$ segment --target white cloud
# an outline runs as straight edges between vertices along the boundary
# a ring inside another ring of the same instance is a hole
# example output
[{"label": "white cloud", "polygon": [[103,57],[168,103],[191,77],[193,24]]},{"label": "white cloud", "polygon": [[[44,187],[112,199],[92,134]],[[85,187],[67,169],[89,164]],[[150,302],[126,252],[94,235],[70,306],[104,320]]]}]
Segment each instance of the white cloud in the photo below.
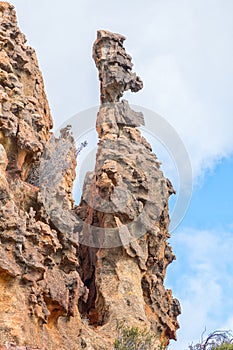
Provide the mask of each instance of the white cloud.
[{"label": "white cloud", "polygon": [[182,314],[179,319],[181,328],[178,332],[178,342],[171,344],[170,349],[175,350],[186,349],[191,342],[197,343],[200,339],[202,333],[206,327],[205,337],[209,333],[217,329],[233,329],[232,316],[233,303],[232,298],[233,289],[232,272],[233,259],[232,252],[232,248],[233,241],[232,232],[226,232],[220,229],[214,229],[211,231],[201,231],[187,228],[177,232],[172,241],[173,246],[178,259],[176,263],[169,269],[168,273],[167,284],[172,287],[174,295],[180,300],[182,309]]},{"label": "white cloud", "polygon": [[38,3],[27,0],[11,0],[16,6],[20,23],[32,46],[36,48],[45,79],[49,98],[56,125],[81,110],[97,104],[99,97],[97,75],[91,56],[91,50],[97,29],[104,28],[125,34],[127,38],[126,46],[134,58],[135,68],[144,80],[145,86],[144,91],[128,98],[133,103],[153,109],[168,120],[182,137],[190,154],[195,176],[202,175],[206,168],[211,168],[217,160],[233,152],[232,94],[233,88],[233,47],[232,43],[233,23],[232,13],[233,5],[232,0],[225,0],[224,4],[216,0],[195,0],[157,1],[149,0],[145,2],[125,1],[112,2],[88,0],[79,2],[72,0],[65,2],[56,0],[42,0]]}]

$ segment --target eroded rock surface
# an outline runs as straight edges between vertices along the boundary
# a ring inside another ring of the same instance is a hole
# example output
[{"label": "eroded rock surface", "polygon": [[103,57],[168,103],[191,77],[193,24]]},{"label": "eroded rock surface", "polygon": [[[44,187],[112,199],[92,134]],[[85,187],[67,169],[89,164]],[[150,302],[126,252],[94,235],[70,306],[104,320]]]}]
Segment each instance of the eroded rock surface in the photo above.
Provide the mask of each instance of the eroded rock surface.
[{"label": "eroded rock surface", "polygon": [[[120,101],[124,91],[130,89],[135,92],[142,88],[142,81],[132,70],[131,58],[123,47],[124,36],[100,30],[92,52],[99,72],[101,84],[101,104],[97,119],[97,129],[99,141],[95,170],[86,177],[80,206],[75,207],[72,195],[73,182],[75,178],[76,156],[74,141],[67,127],[62,131],[59,139],[51,133],[52,121],[41,75],[34,50],[26,45],[25,37],[18,29],[14,7],[5,2],[0,2],[0,303],[0,349],[29,350],[69,350],[86,349],[90,350],[113,349],[114,340],[117,336],[119,324],[147,329],[158,335],[154,350],[161,340],[166,343],[176,337],[177,317],[180,312],[179,303],[163,285],[167,265],[175,258],[167,242],[169,218],[168,213],[168,197],[174,190],[159,168],[159,163],[150,146],[137,128],[144,123],[143,115],[132,110],[127,101]],[[46,186],[38,175],[44,172],[49,174],[50,166],[55,168],[57,164],[63,164],[60,176],[54,178],[45,203],[43,190]],[[69,151],[63,156],[58,146],[68,141]],[[58,152],[55,163],[49,165],[49,155]],[[71,226],[76,228],[75,235],[71,235]],[[72,224],[67,213],[72,213]]]},{"label": "eroded rock surface", "polygon": [[130,55],[127,54],[123,46],[123,44],[125,37],[119,34],[108,32],[109,31],[100,30],[97,34],[97,38],[93,50],[93,57],[96,63],[96,65],[99,71],[99,77],[101,84],[101,103],[110,102],[117,102],[126,90],[130,90],[137,93],[143,86],[141,79],[132,72],[132,64]]},{"label": "eroded rock surface", "polygon": [[[117,325],[123,323],[128,327],[135,326],[148,329],[157,335],[163,343],[168,344],[169,339],[176,339],[176,331],[178,327],[177,317],[180,313],[179,301],[172,298],[171,290],[166,290],[163,284],[167,267],[175,258],[167,241],[170,236],[168,230],[169,223],[168,206],[168,199],[174,190],[169,180],[164,177],[157,159],[150,146],[137,128],[145,123],[142,114],[131,109],[127,101],[119,100],[125,90],[130,89],[135,92],[142,87],[141,79],[131,72],[132,65],[130,56],[126,54],[122,45],[124,37],[104,31],[99,31],[93,50],[93,54],[99,73],[101,84],[101,104],[97,119],[96,127],[99,138],[95,169],[92,174],[88,174],[84,185],[80,213],[87,223],[93,227],[90,238],[90,244],[93,248],[87,248],[79,254],[83,260],[82,280],[91,288],[86,309],[92,324],[99,325],[109,332],[113,332]],[[84,239],[87,232],[83,232]]]},{"label": "eroded rock surface", "polygon": [[[69,236],[60,233],[52,224],[43,206],[39,189],[39,161],[46,145],[51,136],[52,121],[44,89],[43,81],[38,66],[34,50],[25,44],[25,38],[18,28],[14,8],[6,2],[0,2],[0,155],[0,310],[0,343],[3,349],[47,349],[77,349],[78,339],[81,322],[77,306],[79,298],[85,299],[88,293],[77,271],[79,265],[77,252],[78,244],[69,241]],[[74,155],[71,168],[64,175],[60,193],[63,188],[63,199],[72,207],[73,203],[70,195],[76,162]],[[69,340],[73,333],[73,341]],[[73,323],[75,318],[75,328]]]}]

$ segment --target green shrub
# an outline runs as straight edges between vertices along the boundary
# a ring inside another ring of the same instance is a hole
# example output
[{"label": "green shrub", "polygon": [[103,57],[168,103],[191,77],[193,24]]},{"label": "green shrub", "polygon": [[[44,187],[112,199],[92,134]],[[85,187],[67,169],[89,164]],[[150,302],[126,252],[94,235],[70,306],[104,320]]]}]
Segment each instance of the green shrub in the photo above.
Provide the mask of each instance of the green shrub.
[{"label": "green shrub", "polygon": [[114,349],[121,350],[164,350],[167,348],[162,345],[158,347],[153,347],[154,342],[155,344],[156,339],[155,335],[150,332],[147,330],[142,330],[137,327],[123,327],[119,328],[119,334],[117,338],[114,343]]},{"label": "green shrub", "polygon": [[233,350],[233,344],[231,343],[223,343],[220,345],[215,346],[211,349],[214,350]]}]

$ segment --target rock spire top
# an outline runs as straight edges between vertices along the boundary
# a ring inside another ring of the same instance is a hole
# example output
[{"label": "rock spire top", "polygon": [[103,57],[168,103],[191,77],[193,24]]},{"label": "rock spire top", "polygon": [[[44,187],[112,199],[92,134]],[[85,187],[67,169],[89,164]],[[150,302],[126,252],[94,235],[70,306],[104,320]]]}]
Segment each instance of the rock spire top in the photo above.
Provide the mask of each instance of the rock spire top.
[{"label": "rock spire top", "polygon": [[99,77],[101,84],[101,103],[107,103],[118,102],[123,95],[124,91],[131,90],[132,92],[136,92],[143,88],[143,82],[132,70],[133,65],[131,56],[126,51],[123,45],[125,39],[122,35],[103,30],[99,30],[97,33],[97,38],[93,47],[93,59],[95,60],[96,66],[99,72]]}]

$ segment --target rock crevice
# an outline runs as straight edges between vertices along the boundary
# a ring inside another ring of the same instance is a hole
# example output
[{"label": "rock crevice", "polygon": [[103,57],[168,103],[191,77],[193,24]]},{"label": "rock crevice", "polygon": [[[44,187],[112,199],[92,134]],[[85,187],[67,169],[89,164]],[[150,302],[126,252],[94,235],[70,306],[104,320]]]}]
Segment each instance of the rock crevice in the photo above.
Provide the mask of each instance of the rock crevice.
[{"label": "rock crevice", "polygon": [[[93,48],[93,57],[99,72],[101,87],[101,102],[96,125],[99,138],[95,169],[86,176],[80,205],[75,207],[72,192],[76,164],[76,153],[74,140],[68,128],[63,129],[58,139],[51,133],[52,121],[41,75],[34,50],[26,45],[26,38],[18,29],[14,7],[5,2],[0,2],[0,296],[0,349],[37,350],[58,349],[68,350],[86,349],[92,350],[113,349],[114,340],[117,336],[119,324],[147,329],[157,335],[157,342],[153,349],[161,342],[166,343],[176,338],[177,320],[180,309],[178,301],[172,298],[171,291],[165,289],[163,284],[167,266],[173,261],[174,256],[168,243],[169,231],[168,198],[174,191],[170,183],[162,174],[158,161],[149,144],[141,135],[138,127],[144,124],[144,118],[142,114],[131,109],[127,101],[121,99],[125,90],[138,91],[143,87],[141,79],[132,72],[132,60],[123,47],[124,36],[100,30]],[[39,175],[47,173],[46,179],[51,181],[46,203],[44,199],[44,192],[48,188]],[[50,170],[58,165],[59,170],[57,176],[49,178]],[[53,151],[57,155],[55,164],[49,164],[50,155]],[[67,154],[60,152],[59,145],[69,145]]]},{"label": "rock crevice", "polygon": [[178,327],[177,318],[180,312],[179,302],[172,298],[172,292],[164,288],[164,279],[167,267],[175,258],[167,241],[170,236],[168,230],[169,223],[168,204],[168,197],[175,192],[169,180],[164,177],[160,168],[160,164],[147,141],[143,138],[137,127],[144,125],[144,118],[142,114],[131,109],[127,101],[119,99],[128,88],[135,92],[142,87],[141,79],[131,72],[132,67],[131,58],[125,51],[122,36],[104,31],[99,31],[93,49],[93,57],[99,72],[101,87],[101,104],[97,118],[96,128],[98,133],[99,139],[95,168],[92,174],[88,174],[84,185],[82,200],[79,208],[88,223],[93,226],[91,243],[94,247],[85,247],[85,266],[93,266],[91,278],[89,269],[84,268],[83,281],[87,281],[94,291],[90,293],[88,313],[92,324],[103,327],[110,332],[121,322],[128,326],[146,327],[155,333],[166,344],[171,339],[176,339],[176,331]]}]

